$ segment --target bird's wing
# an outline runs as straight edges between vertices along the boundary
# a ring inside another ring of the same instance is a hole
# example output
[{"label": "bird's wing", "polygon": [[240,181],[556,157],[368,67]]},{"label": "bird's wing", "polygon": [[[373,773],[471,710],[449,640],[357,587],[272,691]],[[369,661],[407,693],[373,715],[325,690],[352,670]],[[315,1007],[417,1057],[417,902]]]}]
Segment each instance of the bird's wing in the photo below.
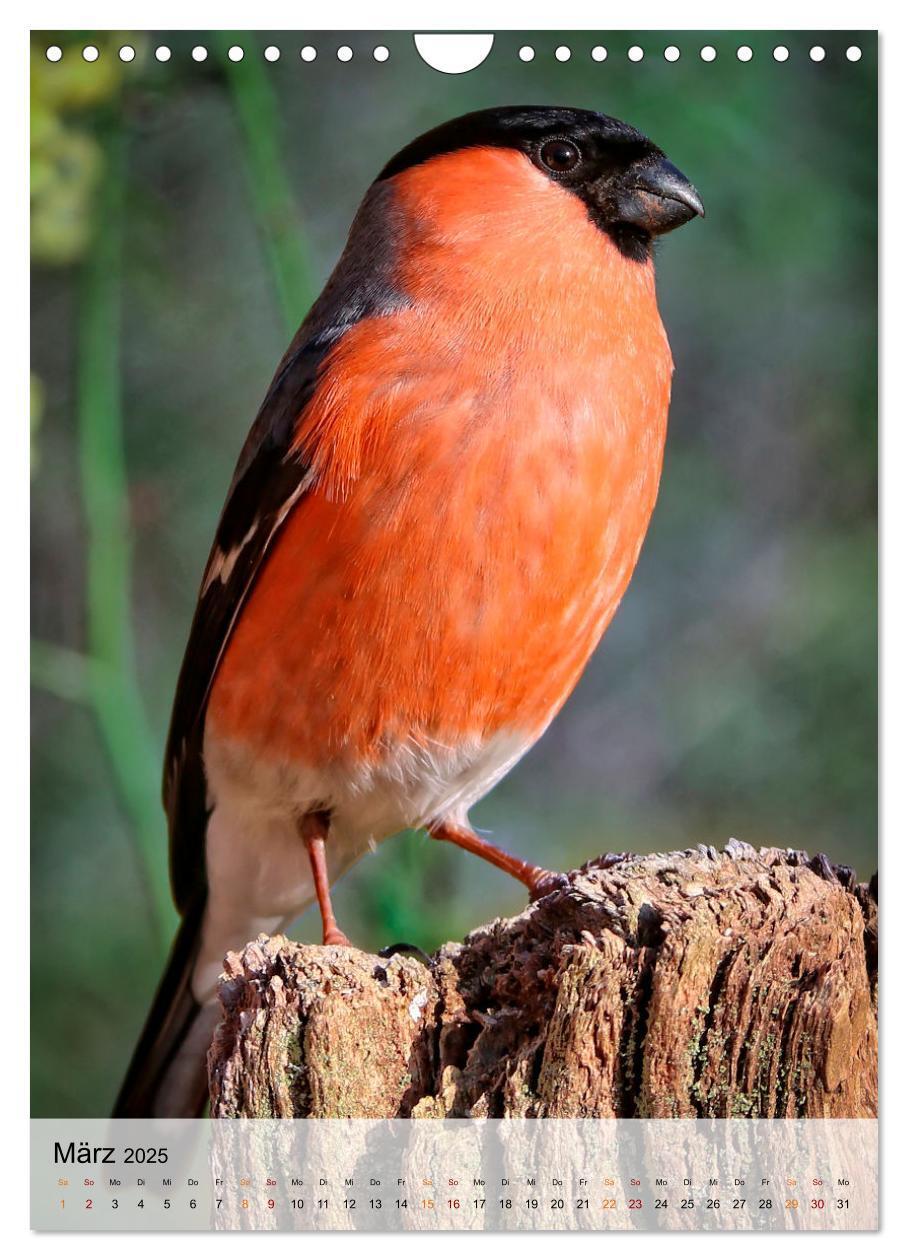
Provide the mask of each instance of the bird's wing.
[{"label": "bird's wing", "polygon": [[204,878],[204,832],[208,809],[202,755],[205,710],[213,680],[235,624],[265,558],[290,510],[306,492],[308,468],[292,445],[298,421],[312,397],[318,372],[328,347],[319,341],[305,340],[299,345],[292,345],[275,376],[243,448],[218,525],[203,578],[178,681],[165,757],[163,792],[169,826],[171,880],[176,903],[181,912]]}]

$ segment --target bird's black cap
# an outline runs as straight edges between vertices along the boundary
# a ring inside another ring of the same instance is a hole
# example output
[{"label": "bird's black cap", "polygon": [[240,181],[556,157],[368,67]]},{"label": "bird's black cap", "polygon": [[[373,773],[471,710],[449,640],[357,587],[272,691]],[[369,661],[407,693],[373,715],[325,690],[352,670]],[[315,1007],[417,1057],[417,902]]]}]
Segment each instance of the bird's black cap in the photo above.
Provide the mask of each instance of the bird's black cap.
[{"label": "bird's black cap", "polygon": [[654,146],[642,133],[622,121],[588,110],[556,106],[504,106],[469,113],[445,122],[413,140],[387,163],[378,178],[385,179],[432,158],[465,148],[486,146],[515,148],[527,153],[543,139],[554,135],[635,147],[641,152],[652,150]]}]

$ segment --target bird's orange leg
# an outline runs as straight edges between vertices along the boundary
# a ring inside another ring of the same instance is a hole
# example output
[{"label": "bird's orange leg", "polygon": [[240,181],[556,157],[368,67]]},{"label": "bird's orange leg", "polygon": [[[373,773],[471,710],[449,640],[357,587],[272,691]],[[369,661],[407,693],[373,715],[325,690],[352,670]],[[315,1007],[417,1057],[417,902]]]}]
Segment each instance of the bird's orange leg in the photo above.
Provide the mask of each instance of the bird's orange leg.
[{"label": "bird's orange leg", "polygon": [[339,929],[335,918],[331,901],[325,849],[325,840],[329,825],[329,820],[325,813],[306,814],[299,823],[300,834],[306,845],[312,871],[316,895],[322,919],[324,945],[350,946],[351,942]]},{"label": "bird's orange leg", "polygon": [[529,863],[514,856],[482,839],[470,828],[458,823],[443,820],[431,824],[427,829],[432,838],[448,841],[489,862],[526,885],[529,890],[531,900],[536,900],[567,884],[566,876]]}]

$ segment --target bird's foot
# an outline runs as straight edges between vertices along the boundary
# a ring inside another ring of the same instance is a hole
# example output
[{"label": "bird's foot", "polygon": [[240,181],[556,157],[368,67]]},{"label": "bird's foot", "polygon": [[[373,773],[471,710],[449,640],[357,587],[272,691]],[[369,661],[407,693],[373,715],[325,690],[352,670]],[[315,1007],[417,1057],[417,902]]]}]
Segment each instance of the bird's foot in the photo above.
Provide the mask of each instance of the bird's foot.
[{"label": "bird's foot", "polygon": [[530,901],[535,901],[553,892],[567,887],[570,883],[566,875],[539,867],[515,856],[485,841],[468,826],[461,823],[443,819],[428,825],[429,834],[434,838],[451,842],[485,860],[520,881],[528,888]]},{"label": "bird's foot", "polygon": [[347,938],[345,934],[335,927],[325,931],[323,935],[323,946],[333,946],[352,947],[352,942]]},{"label": "bird's foot", "polygon": [[528,885],[530,902],[535,902],[550,894],[567,888],[570,882],[566,874],[538,868],[538,872],[534,875],[533,882]]}]

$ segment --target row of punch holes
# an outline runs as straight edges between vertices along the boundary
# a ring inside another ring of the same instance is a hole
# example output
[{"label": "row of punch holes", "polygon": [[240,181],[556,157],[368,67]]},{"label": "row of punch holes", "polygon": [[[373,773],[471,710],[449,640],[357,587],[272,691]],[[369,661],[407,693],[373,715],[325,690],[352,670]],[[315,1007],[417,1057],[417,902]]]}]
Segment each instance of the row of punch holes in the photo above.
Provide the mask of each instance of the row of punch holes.
[{"label": "row of punch holes", "polygon": [[[702,62],[711,63],[717,59],[718,53],[713,45],[704,45],[697,52]],[[348,45],[341,45],[332,51],[340,62],[351,62],[355,51]],[[568,62],[574,54],[574,50],[564,44],[554,48],[553,56],[560,62]],[[669,45],[660,51],[665,60],[672,63],[681,60],[681,51],[676,45]],[[641,46],[633,45],[626,50],[627,59],[635,63],[643,61],[647,54]],[[86,62],[96,62],[101,54],[97,46],[88,44],[82,48],[81,55]],[[519,60],[528,63],[537,57],[537,49],[529,45],[522,45],[518,51]],[[386,46],[378,45],[372,49],[371,56],[377,63],[387,62],[391,54]],[[136,49],[130,45],[122,45],[117,52],[120,60],[127,63],[136,59]],[[602,63],[608,59],[608,51],[603,45],[594,45],[590,51],[591,60]],[[755,53],[749,45],[741,45],[734,52],[738,60],[745,63],[753,59]],[[283,51],[273,44],[263,49],[264,60],[274,63],[280,59]],[[784,45],[778,45],[772,49],[772,57],[778,62],[787,62],[792,52]],[[317,59],[318,51],[313,45],[305,45],[298,53],[303,62],[311,62]],[[818,44],[809,49],[809,59],[818,64],[826,59],[827,50]],[[208,60],[209,52],[204,45],[197,45],[191,49],[191,59],[200,63]],[[159,63],[171,60],[172,52],[167,45],[155,47],[154,54]],[[247,51],[237,44],[229,48],[227,55],[232,62],[242,61]],[[59,45],[51,45],[46,50],[47,60],[58,63],[64,55]],[[860,61],[862,54],[861,49],[854,44],[845,49],[845,58],[851,62]]]}]

